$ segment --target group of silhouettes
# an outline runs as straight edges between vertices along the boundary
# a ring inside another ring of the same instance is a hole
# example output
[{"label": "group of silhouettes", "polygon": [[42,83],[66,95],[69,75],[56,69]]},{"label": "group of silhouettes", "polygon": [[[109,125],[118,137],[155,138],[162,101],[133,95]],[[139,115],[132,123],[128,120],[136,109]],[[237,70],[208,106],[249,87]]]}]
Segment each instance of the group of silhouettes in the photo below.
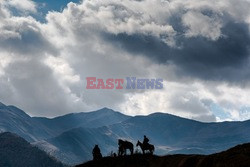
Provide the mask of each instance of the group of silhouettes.
[{"label": "group of silhouettes", "polygon": [[[130,142],[126,140],[118,139],[118,152],[118,156],[122,156],[127,154],[126,153],[127,148],[129,150],[131,155],[134,153],[134,147],[133,143]],[[143,154],[147,153],[153,154],[154,150],[155,150],[154,145],[150,144],[149,143],[149,139],[148,139],[145,134],[144,137],[143,142],[140,142],[138,139],[136,146],[141,148]],[[101,150],[100,149],[98,145],[95,145],[92,152],[93,156],[93,160],[97,160],[102,158]],[[117,156],[116,152],[115,154],[114,152],[112,156],[116,157]]]}]

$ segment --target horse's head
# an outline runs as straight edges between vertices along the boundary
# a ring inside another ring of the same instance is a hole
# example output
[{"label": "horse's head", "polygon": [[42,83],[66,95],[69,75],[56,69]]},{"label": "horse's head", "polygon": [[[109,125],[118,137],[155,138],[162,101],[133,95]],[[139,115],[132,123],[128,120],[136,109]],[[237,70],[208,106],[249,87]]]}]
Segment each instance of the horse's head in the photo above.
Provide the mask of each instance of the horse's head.
[{"label": "horse's head", "polygon": [[118,140],[118,145],[120,146],[122,144],[123,140],[119,139]]},{"label": "horse's head", "polygon": [[138,147],[139,146],[141,142],[138,140],[136,146]]}]

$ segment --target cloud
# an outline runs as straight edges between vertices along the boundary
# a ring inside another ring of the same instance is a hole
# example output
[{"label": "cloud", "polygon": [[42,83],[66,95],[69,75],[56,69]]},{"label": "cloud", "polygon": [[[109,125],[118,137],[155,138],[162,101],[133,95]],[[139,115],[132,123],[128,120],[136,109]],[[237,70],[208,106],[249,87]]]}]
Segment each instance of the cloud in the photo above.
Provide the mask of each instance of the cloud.
[{"label": "cloud", "polygon": [[14,8],[16,10],[26,14],[32,12],[30,13],[34,13],[37,12],[36,7],[36,3],[31,0],[21,0],[23,1],[15,0],[3,0],[1,3],[1,5],[3,5],[7,8]]},{"label": "cloud", "polygon": [[[50,68],[40,62],[36,60],[32,60],[30,61],[17,61],[8,66],[5,70],[5,74],[6,78],[2,78],[1,83],[1,90],[9,90],[4,96],[4,100],[12,100],[17,105],[24,106],[27,111],[31,111],[32,115],[43,115],[52,116],[65,114],[73,108],[76,110],[82,107],[79,107],[80,102],[78,102],[78,98],[74,96],[66,89],[62,86],[54,76]],[[3,94],[0,95],[3,96]]]},{"label": "cloud", "polygon": [[195,83],[188,85],[180,83],[171,82],[165,81],[164,84],[164,90],[155,90],[149,91],[144,93],[136,94],[131,93],[126,96],[127,99],[125,103],[121,104],[121,108],[128,113],[134,115],[145,115],[149,113],[160,112],[165,112],[176,115],[180,115],[186,118],[193,119],[205,122],[212,122],[217,120],[211,111],[210,111],[208,106],[203,102],[203,96],[200,96],[199,92],[198,87]]},{"label": "cloud", "polygon": [[186,36],[189,37],[195,37],[202,36],[212,40],[217,40],[221,35],[221,31],[222,25],[220,21],[215,17],[210,17],[199,12],[191,11],[189,11],[183,15],[182,20],[183,25],[187,27],[188,29],[185,33]]},{"label": "cloud", "polygon": [[[129,52],[133,55],[147,56],[157,63],[173,64],[179,67],[177,71],[177,75],[186,75],[211,80],[223,80],[233,82],[241,81],[249,75],[247,72],[249,55],[249,45],[250,41],[249,30],[249,26],[246,20],[233,20],[238,14],[232,14],[236,9],[224,1],[214,6],[209,5],[206,1],[202,3],[195,1],[188,1],[187,3],[178,1],[169,2],[153,1],[157,7],[157,11],[150,9],[151,1],[128,1],[115,2],[105,1],[100,2],[96,1],[84,1],[80,6],[70,2],[67,9],[61,13],[51,13],[47,16],[48,22],[54,22],[59,26],[61,30],[72,35],[76,35],[85,38],[91,37],[90,33],[101,36],[104,41],[108,41],[118,48]],[[64,28],[66,23],[69,22],[71,27]],[[242,4],[249,5],[246,1],[241,1]],[[230,75],[232,73],[239,74],[237,75]],[[134,8],[138,6],[139,10]],[[149,9],[148,13],[145,9]],[[245,11],[248,15],[250,13]]]},{"label": "cloud", "polygon": [[[248,69],[249,65],[249,45],[250,41],[249,28],[249,24],[245,22],[237,22],[230,17],[220,18],[224,21],[222,26],[219,22],[210,23],[210,19],[207,24],[200,22],[199,18],[193,19],[189,19],[189,23],[185,22],[184,26],[179,22],[183,22],[183,18],[187,21],[186,15],[190,15],[190,11],[183,16],[175,26],[175,20],[173,26],[177,33],[183,31],[183,35],[175,36],[175,41],[176,47],[172,47],[167,45],[158,38],[141,34],[130,35],[126,33],[122,33],[117,35],[111,34],[104,34],[104,38],[112,42],[119,48],[129,51],[131,54],[136,55],[145,56],[160,64],[173,64],[179,68],[176,70],[177,75],[184,75],[199,78],[205,80],[217,80],[231,82],[241,84],[246,81],[249,75]],[[188,24],[188,30],[184,27]],[[208,19],[208,16],[202,16]],[[212,25],[212,28],[208,27]],[[195,25],[194,24],[198,24],[199,26]]]},{"label": "cloud", "polygon": [[[125,33],[129,35],[138,34],[151,35],[161,39],[163,41],[170,45],[173,45],[172,37],[175,35],[175,31],[173,29],[171,25],[166,22],[164,23],[161,14],[154,10],[150,10],[150,5],[157,5],[158,9],[163,11],[162,5],[167,6],[159,2],[153,3],[149,1],[132,1],[128,0],[115,2],[107,1],[91,1],[87,0],[89,1],[85,1],[80,5],[73,3],[69,3],[67,6],[67,10],[62,11],[62,15],[64,16],[65,21],[71,20],[71,24],[75,26],[76,29],[84,25],[85,29],[91,28],[95,30],[117,35],[118,34]],[[56,17],[60,17],[60,13],[50,13],[47,17],[48,20],[51,20]]]},{"label": "cloud", "polygon": [[[249,100],[247,96],[249,79],[249,45],[250,41],[249,30],[249,2],[244,0],[237,2],[225,0],[220,1],[176,0],[172,1],[148,0],[141,1],[127,0],[113,2],[106,0],[101,1],[93,0],[85,0],[79,4],[69,3],[65,9],[60,12],[50,11],[46,16],[46,22],[42,23],[26,13],[35,12],[36,4],[31,1],[25,1],[21,9],[22,11],[19,16],[14,16],[11,6],[18,6],[17,1],[0,1],[0,8],[0,100],[5,103],[19,106],[33,115],[50,117],[72,112],[87,111],[105,107],[109,107],[131,115],[140,114],[148,114],[154,112],[165,112],[205,122],[227,120],[240,120],[248,118]],[[164,90],[136,90],[132,91],[120,90],[85,90],[86,78],[90,76],[105,78],[124,78],[128,76],[135,76],[139,78],[164,78]],[[225,114],[220,115],[219,110]]]}]

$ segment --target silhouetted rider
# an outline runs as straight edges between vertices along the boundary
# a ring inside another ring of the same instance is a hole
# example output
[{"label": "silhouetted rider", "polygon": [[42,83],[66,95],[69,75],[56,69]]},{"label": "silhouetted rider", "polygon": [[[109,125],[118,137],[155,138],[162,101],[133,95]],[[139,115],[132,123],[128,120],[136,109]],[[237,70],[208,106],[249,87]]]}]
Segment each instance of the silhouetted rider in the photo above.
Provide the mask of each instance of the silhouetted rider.
[{"label": "silhouetted rider", "polygon": [[144,136],[143,145],[145,146],[149,144],[149,140],[146,136],[145,134]]},{"label": "silhouetted rider", "polygon": [[100,149],[98,145],[95,145],[95,146],[92,152],[93,156],[93,160],[97,160],[102,158],[102,155]]}]

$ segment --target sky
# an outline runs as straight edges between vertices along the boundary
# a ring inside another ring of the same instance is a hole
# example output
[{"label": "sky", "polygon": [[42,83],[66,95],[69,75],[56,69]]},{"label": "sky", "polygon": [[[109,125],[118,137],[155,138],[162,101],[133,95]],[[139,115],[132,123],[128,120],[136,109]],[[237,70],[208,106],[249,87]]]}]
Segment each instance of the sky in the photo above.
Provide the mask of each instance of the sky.
[{"label": "sky", "polygon": [[[240,121],[250,119],[250,27],[250,2],[246,0],[113,0],[58,1],[38,0],[0,0],[0,101],[6,104],[12,104],[19,107],[32,116],[40,116],[53,117],[70,113],[92,111],[105,107],[111,108],[129,115],[145,115],[156,112],[168,113],[204,122],[227,121]],[[164,88],[157,90],[86,90],[86,77],[109,78],[125,78],[131,76],[142,78],[163,78]]]}]

